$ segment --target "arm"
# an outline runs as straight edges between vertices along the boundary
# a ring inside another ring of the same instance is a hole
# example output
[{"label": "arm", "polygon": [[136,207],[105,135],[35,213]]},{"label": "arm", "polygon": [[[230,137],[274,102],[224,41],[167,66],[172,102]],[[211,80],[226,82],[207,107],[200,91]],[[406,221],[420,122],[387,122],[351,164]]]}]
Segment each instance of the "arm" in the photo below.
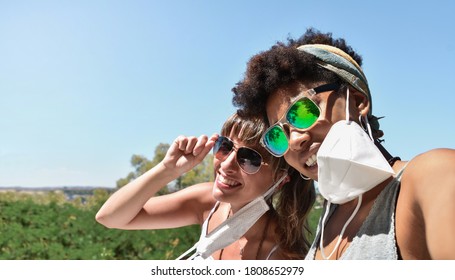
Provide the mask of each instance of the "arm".
[{"label": "arm", "polygon": [[96,215],[96,220],[107,227],[123,229],[147,229],[179,227],[200,222],[204,208],[211,201],[210,197],[212,184],[208,183],[196,185],[169,195],[154,197],[161,188],[193,168],[202,161],[212,148],[217,137],[216,134],[209,138],[204,135],[198,138],[179,136],[172,144],[166,154],[165,158],[157,165],[136,179],[117,191],[105,202]]},{"label": "arm", "polygon": [[415,203],[421,211],[422,223],[425,229],[425,238],[427,245],[428,251],[432,259],[455,259],[455,164],[455,150],[447,149],[435,149],[419,156],[409,163],[412,171],[412,182],[415,187]]}]

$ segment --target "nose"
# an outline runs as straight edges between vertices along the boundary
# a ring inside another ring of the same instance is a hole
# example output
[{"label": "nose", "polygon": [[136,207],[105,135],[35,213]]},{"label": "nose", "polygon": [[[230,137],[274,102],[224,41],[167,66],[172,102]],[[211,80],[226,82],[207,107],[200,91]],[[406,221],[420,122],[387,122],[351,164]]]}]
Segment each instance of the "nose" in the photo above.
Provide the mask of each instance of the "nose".
[{"label": "nose", "polygon": [[238,165],[236,162],[236,152],[237,152],[234,148],[221,163],[220,166],[223,170],[225,173],[230,174],[237,172]]},{"label": "nose", "polygon": [[290,127],[289,134],[289,149],[295,151],[300,151],[306,148],[310,136],[307,131],[301,131],[291,128]]}]

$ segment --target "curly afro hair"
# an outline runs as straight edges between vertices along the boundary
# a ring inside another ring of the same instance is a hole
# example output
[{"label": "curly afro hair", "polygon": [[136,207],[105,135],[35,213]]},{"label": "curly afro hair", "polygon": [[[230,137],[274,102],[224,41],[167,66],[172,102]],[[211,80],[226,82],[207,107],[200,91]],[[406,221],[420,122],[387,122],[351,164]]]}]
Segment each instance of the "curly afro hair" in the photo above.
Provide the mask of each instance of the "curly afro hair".
[{"label": "curly afro hair", "polygon": [[297,47],[306,44],[324,44],[334,46],[342,50],[348,54],[360,65],[362,64],[362,59],[351,47],[347,45],[344,39],[333,39],[331,33],[322,33],[314,28],[310,28],[298,39],[287,38],[287,42],[278,42],[268,50],[259,53],[253,56],[248,63],[246,72],[244,76],[243,80],[239,81],[233,89],[234,96],[232,101],[234,106],[238,108],[237,112],[240,116],[247,117],[259,116],[266,117],[265,107],[269,96],[278,89],[294,82],[302,82],[312,84],[325,82],[323,83],[344,82],[335,74],[317,65],[317,59],[313,56],[304,52],[297,50]]}]

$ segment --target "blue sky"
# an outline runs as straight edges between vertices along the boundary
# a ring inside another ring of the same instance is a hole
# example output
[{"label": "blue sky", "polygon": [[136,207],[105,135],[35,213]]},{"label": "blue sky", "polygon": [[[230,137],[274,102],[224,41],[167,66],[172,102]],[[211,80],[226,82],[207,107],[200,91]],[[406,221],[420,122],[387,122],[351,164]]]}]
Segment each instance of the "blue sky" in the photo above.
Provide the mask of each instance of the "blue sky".
[{"label": "blue sky", "polygon": [[189,135],[211,134],[218,131],[225,118],[234,112],[231,89],[244,73],[246,63],[251,56],[290,36],[299,37],[309,27],[333,33],[335,37],[343,37],[363,56],[365,72],[373,95],[374,114],[385,117],[380,124],[385,133],[385,145],[392,154],[408,159],[424,151],[439,147],[455,148],[455,131],[452,123],[455,118],[455,91],[453,87],[455,56],[455,22],[453,1],[277,1],[133,1],[0,1],[0,186],[66,186],[85,185],[114,187],[116,180],[131,172],[130,159],[133,154],[141,154],[149,158],[153,157],[155,147],[160,143],[169,143],[180,134]]}]

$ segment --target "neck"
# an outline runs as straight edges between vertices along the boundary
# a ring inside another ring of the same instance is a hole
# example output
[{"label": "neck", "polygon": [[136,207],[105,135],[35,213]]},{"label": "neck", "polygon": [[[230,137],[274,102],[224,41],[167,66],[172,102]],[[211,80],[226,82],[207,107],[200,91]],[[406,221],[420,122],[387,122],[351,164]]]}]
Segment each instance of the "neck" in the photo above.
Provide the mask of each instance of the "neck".
[{"label": "neck", "polygon": [[[390,177],[368,191],[363,194],[362,197],[363,202],[361,207],[365,207],[369,205],[369,202],[374,201],[377,197],[384,189],[389,183],[393,178],[394,177]],[[346,205],[348,209],[350,207],[353,209],[359,200],[355,199],[351,201],[341,205],[340,206]]]},{"label": "neck", "polygon": [[[246,240],[255,239],[256,239],[263,233],[264,227],[266,224],[268,227],[270,220],[274,219],[273,218],[273,215],[270,210],[266,212],[249,228],[249,229],[243,236]],[[235,214],[235,211],[231,209],[230,213],[228,216],[228,218]]]},{"label": "neck", "polygon": [[[231,212],[231,216],[232,215],[239,211],[244,207],[249,204],[253,202],[252,201],[259,199],[261,197],[257,197],[257,198],[251,201],[249,201],[245,203],[229,203],[232,214]],[[257,201],[256,202],[257,204]]]}]

